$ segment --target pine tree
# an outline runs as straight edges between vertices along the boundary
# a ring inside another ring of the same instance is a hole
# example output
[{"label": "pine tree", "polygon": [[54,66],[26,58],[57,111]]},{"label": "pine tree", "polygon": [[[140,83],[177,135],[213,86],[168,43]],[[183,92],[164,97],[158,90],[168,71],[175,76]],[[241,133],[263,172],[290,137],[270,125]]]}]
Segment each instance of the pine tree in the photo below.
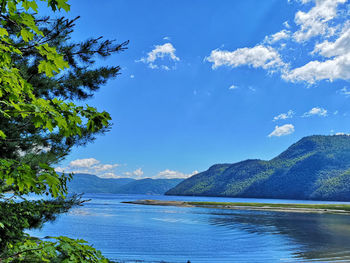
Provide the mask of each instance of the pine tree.
[{"label": "pine tree", "polygon": [[[63,17],[56,19],[38,16],[38,7],[35,0],[1,0],[0,51],[0,262],[64,262],[69,258],[70,262],[109,262],[100,253],[80,240],[75,240],[65,237],[60,237],[45,241],[33,238],[24,233],[25,229],[41,227],[43,223],[55,219],[58,214],[66,212],[74,205],[80,205],[84,202],[78,196],[68,197],[66,184],[72,175],[58,174],[51,167],[68,155],[73,146],[83,145],[94,140],[96,135],[107,131],[111,128],[110,115],[106,112],[101,112],[90,106],[77,106],[72,102],[89,98],[110,79],[116,77],[120,70],[120,66],[96,67],[96,60],[125,50],[128,42],[118,43],[98,37],[89,39],[83,42],[75,42],[70,38],[78,18],[71,20]],[[67,0],[45,0],[54,11],[62,9],[69,11]],[[34,201],[25,199],[27,194],[46,195],[52,198]]]}]

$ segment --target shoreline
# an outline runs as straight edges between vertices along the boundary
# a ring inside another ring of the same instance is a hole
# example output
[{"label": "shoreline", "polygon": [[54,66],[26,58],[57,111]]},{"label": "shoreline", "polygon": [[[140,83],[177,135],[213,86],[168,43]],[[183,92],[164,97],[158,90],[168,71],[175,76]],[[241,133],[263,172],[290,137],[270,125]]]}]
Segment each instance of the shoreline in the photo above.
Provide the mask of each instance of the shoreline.
[{"label": "shoreline", "polygon": [[286,204],[264,203],[255,203],[213,202],[200,202],[178,201],[151,200],[150,200],[138,200],[134,201],[126,201],[121,203],[144,205],[172,206],[185,207],[194,207],[209,208],[220,209],[243,210],[273,211],[280,212],[285,212],[308,213],[316,213],[345,214],[350,215],[350,205],[340,204]]}]

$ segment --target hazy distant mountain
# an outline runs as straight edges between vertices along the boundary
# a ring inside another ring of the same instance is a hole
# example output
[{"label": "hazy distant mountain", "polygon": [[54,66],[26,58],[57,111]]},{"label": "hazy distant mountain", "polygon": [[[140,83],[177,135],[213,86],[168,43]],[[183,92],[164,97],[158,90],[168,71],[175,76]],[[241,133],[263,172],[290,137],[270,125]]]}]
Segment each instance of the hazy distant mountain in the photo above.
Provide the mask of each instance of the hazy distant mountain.
[{"label": "hazy distant mountain", "polygon": [[69,192],[74,193],[104,193],[127,194],[163,194],[170,189],[174,187],[184,179],[149,179],[151,178],[137,180],[129,178],[107,179],[100,178],[94,175],[88,174],[75,174],[72,181],[68,185]]},{"label": "hazy distant mountain", "polygon": [[271,198],[304,199],[335,200],[345,200],[350,201],[350,136],[344,135],[336,135],[332,136],[312,136],[306,137],[291,146],[285,151],[270,161],[256,160],[248,160],[232,164],[217,164],[212,166],[208,170],[190,177],[166,193],[168,195],[183,195],[216,196]]},{"label": "hazy distant mountain", "polygon": [[127,184],[122,186],[119,191],[119,193],[124,194],[163,194],[183,181],[183,179],[155,179],[145,178],[147,179],[136,180]]}]

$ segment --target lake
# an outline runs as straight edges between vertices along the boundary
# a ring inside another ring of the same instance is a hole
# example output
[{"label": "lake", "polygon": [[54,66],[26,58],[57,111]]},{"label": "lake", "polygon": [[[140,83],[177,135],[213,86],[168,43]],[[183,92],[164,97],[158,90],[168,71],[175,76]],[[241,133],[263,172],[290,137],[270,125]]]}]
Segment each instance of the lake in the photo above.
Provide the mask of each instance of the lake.
[{"label": "lake", "polygon": [[152,206],[125,204],[120,202],[142,199],[198,201],[262,202],[287,203],[334,203],[329,202],[231,198],[127,195],[99,194],[87,194],[83,197],[92,200],[81,207],[72,209],[69,213],[62,215],[53,223],[48,223],[39,231],[32,231],[28,233],[39,237],[64,235],[74,238],[81,238],[86,240],[110,259],[126,262],[168,262],[177,263],[191,261],[191,263],[204,262],[304,262],[316,261],[323,262],[350,262],[350,216],[346,215],[290,213],[282,212],[213,209],[190,207]]}]

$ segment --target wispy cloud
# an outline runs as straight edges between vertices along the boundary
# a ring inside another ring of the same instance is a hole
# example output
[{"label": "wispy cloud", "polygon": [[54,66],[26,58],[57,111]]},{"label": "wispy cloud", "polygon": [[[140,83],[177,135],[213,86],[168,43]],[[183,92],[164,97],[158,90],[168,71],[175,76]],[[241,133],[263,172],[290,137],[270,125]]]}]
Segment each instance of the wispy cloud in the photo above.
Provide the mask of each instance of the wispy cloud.
[{"label": "wispy cloud", "polygon": [[133,178],[135,179],[139,179],[143,178],[144,173],[142,169],[140,168],[137,169],[132,172],[126,172],[123,174],[127,177]]},{"label": "wispy cloud", "polygon": [[[142,57],[142,58],[136,61],[137,62],[142,62],[148,65],[149,68],[154,69],[160,69],[169,70],[175,66],[171,66],[164,64],[166,58],[168,62],[176,62],[180,60],[180,58],[175,55],[175,51],[176,51],[175,47],[170,43],[166,43],[162,45],[156,45],[152,51],[148,52],[146,57]],[[158,62],[161,61],[162,63]]]},{"label": "wispy cloud", "polygon": [[267,136],[270,137],[278,137],[288,135],[294,132],[295,130],[294,125],[290,124],[286,124],[282,126],[275,126],[275,129]]},{"label": "wispy cloud", "polygon": [[255,92],[256,90],[254,87],[250,86],[248,88],[250,91]]},{"label": "wispy cloud", "polygon": [[127,177],[135,179],[142,179],[146,178],[159,179],[166,179],[183,178],[187,178],[193,175],[198,173],[198,171],[193,171],[192,173],[188,174],[178,171],[167,169],[162,171],[155,175],[145,175],[141,168],[139,168],[132,172],[125,172],[123,177]]},{"label": "wispy cloud", "polygon": [[342,89],[338,90],[338,93],[347,97],[349,97],[350,95],[350,89],[349,91],[347,87],[343,87]]},{"label": "wispy cloud", "polygon": [[73,173],[83,173],[92,174],[96,175],[100,177],[116,178],[120,177],[114,173],[116,167],[120,166],[121,165],[116,163],[112,164],[104,164],[102,163],[98,160],[94,158],[87,158],[85,159],[77,159],[70,162],[68,166],[64,167],[57,167],[54,169],[58,172]]},{"label": "wispy cloud", "polygon": [[347,135],[345,136],[350,136],[350,134],[348,133],[341,132],[337,132],[336,134],[335,132],[335,135],[342,136]]},{"label": "wispy cloud", "polygon": [[[331,81],[339,79],[342,80],[350,80],[350,14],[344,4],[348,0],[304,0],[299,2],[302,6],[307,3],[314,3],[307,11],[297,11],[294,18],[294,28],[287,21],[282,24],[284,28],[276,33],[266,36],[263,41],[252,47],[243,47],[232,51],[216,49],[211,51],[210,55],[205,59],[212,64],[213,69],[224,66],[235,68],[241,66],[249,66],[255,68],[262,68],[269,72],[279,73],[282,79],[289,82],[304,82],[310,85],[323,80]],[[302,52],[304,56],[301,67],[290,54],[290,50],[297,50]],[[293,64],[299,65],[293,68]],[[317,54],[318,60],[314,59]]]},{"label": "wispy cloud", "polygon": [[287,28],[288,30],[290,27],[288,20],[287,22],[286,20],[283,24],[283,26]]},{"label": "wispy cloud", "polygon": [[272,36],[266,36],[264,42],[268,44],[271,44],[280,41],[284,39],[289,39],[290,37],[290,31],[284,29],[276,33],[271,35]]},{"label": "wispy cloud", "polygon": [[315,107],[310,110],[311,111],[306,112],[301,116],[303,117],[307,117],[316,116],[314,115],[319,116],[323,116],[323,117],[327,116],[327,110],[323,108],[319,107]]},{"label": "wispy cloud", "polygon": [[290,110],[286,113],[282,113],[278,115],[273,118],[273,121],[281,120],[290,119],[288,118],[293,118],[294,114],[295,114],[293,110]]},{"label": "wispy cloud", "polygon": [[188,178],[198,173],[198,171],[193,171],[192,173],[188,174],[187,174],[177,171],[167,169],[165,170],[160,172],[154,177],[152,178],[158,178],[158,179],[162,178],[165,179],[182,178]]}]

